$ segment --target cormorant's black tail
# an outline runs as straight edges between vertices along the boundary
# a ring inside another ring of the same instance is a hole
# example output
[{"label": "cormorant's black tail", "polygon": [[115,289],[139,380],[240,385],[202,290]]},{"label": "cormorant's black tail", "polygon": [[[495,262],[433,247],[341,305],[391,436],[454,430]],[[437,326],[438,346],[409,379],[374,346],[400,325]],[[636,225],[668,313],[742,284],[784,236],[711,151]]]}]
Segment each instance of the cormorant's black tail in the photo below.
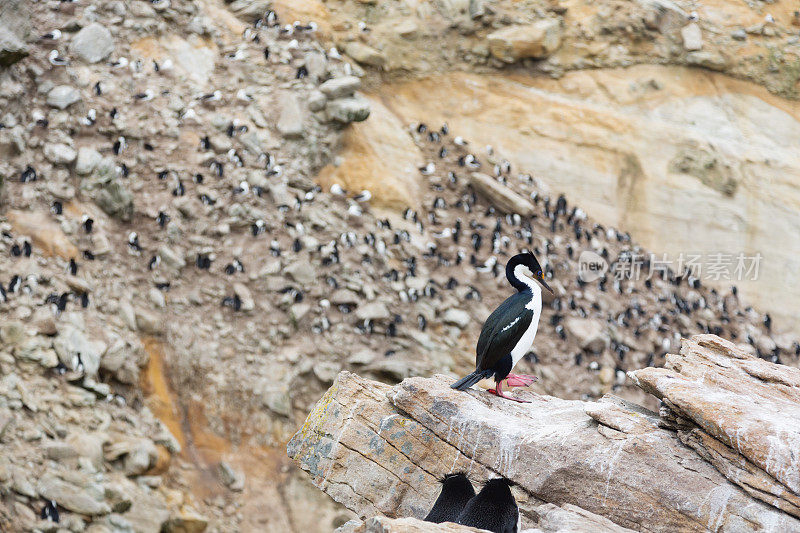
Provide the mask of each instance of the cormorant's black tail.
[{"label": "cormorant's black tail", "polygon": [[488,369],[490,370],[479,371],[481,372],[476,371],[462,378],[450,386],[453,389],[464,391],[481,380],[487,378],[491,376],[494,370]]}]

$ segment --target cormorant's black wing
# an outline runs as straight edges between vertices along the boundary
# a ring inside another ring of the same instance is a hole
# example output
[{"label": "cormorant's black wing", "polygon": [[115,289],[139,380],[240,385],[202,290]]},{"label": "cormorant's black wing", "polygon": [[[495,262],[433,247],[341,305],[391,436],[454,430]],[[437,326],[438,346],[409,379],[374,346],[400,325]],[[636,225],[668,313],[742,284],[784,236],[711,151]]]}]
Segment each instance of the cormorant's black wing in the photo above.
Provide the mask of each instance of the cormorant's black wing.
[{"label": "cormorant's black wing", "polygon": [[528,290],[516,294],[505,300],[487,319],[480,334],[476,351],[476,370],[483,370],[493,368],[500,359],[511,352],[530,325],[533,318],[533,311],[524,307],[531,301],[532,295]]}]

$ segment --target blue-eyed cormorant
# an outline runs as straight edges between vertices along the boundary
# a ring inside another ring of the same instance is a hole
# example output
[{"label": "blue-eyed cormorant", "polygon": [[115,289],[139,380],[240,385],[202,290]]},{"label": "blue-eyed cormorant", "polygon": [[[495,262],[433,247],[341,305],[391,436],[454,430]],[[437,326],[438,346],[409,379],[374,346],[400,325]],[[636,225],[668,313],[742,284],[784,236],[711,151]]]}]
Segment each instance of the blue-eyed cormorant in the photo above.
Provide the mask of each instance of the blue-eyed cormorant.
[{"label": "blue-eyed cormorant", "polygon": [[511,258],[506,265],[506,276],[509,282],[518,292],[504,301],[489,317],[484,324],[478,342],[476,352],[476,370],[467,376],[454,383],[451,387],[458,390],[465,390],[481,380],[494,376],[497,388],[489,391],[499,396],[516,401],[521,401],[502,393],[502,383],[505,379],[510,386],[528,386],[538,379],[534,376],[523,376],[510,374],[511,370],[525,355],[531,347],[537,330],[542,308],[542,292],[540,284],[549,291],[553,292],[543,278],[543,271],[535,257],[529,253],[521,253]]}]

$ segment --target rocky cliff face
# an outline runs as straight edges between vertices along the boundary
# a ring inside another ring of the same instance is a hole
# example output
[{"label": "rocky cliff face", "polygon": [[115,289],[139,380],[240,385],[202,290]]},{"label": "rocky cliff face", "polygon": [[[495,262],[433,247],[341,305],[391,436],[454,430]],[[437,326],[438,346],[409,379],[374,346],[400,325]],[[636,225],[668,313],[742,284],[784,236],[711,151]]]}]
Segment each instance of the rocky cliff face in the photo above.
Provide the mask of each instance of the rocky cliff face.
[{"label": "rocky cliff face", "polygon": [[795,269],[791,266],[800,249],[795,237],[800,201],[794,182],[800,171],[797,140],[800,136],[800,109],[796,101],[777,97],[762,88],[712,72],[676,67],[642,65],[623,69],[570,72],[557,81],[520,75],[490,76],[456,73],[394,84],[374,90],[374,107],[384,104],[403,122],[446,122],[479,147],[492,144],[496,152],[543,181],[552,195],[563,192],[602,222],[623,228],[651,249],[665,251],[674,259],[702,253],[705,261],[713,254],[763,254],[757,279],[708,281],[719,287],[735,283],[748,298],[773,313],[784,327],[794,325]]},{"label": "rocky cliff face", "polygon": [[800,449],[798,398],[800,372],[751,357],[717,336],[701,335],[684,341],[680,354],[670,355],[664,368],[647,368],[630,373],[630,379],[663,400],[659,414],[609,395],[595,402],[570,401],[548,396],[518,393],[533,403],[518,405],[478,392],[459,393],[450,389],[446,377],[411,378],[392,388],[344,372],[317,405],[288,446],[288,452],[322,490],[364,518],[378,514],[390,517],[423,517],[438,493],[437,476],[461,470],[478,480],[500,474],[518,483],[517,498],[528,528],[540,523],[543,504],[570,505],[606,518],[619,526],[641,531],[788,531],[800,528],[797,456]]},{"label": "rocky cliff face", "polygon": [[[373,2],[307,0],[275,3],[288,14],[313,12],[328,23],[325,38],[347,52],[368,72],[376,118],[367,129],[355,129],[345,148],[346,167],[340,173],[328,168],[323,183],[348,182],[382,191],[382,182],[393,182],[393,190],[376,198],[390,203],[399,188],[405,201],[417,189],[415,175],[406,172],[409,150],[396,160],[391,149],[362,150],[367,142],[399,146],[406,142],[402,135],[388,143],[392,122],[446,122],[481,147],[489,144],[513,163],[529,170],[555,193],[564,192],[604,223],[619,226],[652,249],[672,254],[763,253],[764,259],[758,279],[738,282],[744,295],[771,312],[785,329],[796,327],[794,303],[800,295],[794,282],[800,240],[796,239],[800,201],[795,185],[800,169],[798,158],[800,51],[796,38],[800,23],[794,3],[783,1],[742,6],[734,2],[637,1],[590,4],[583,2],[493,1]],[[383,169],[373,174],[359,171],[370,167]]]},{"label": "rocky cliff face", "polygon": [[[470,367],[481,322],[508,293],[501,266],[516,250],[534,249],[558,294],[546,303],[535,349],[519,366],[542,377],[534,391],[571,400],[596,400],[608,392],[652,406],[658,401],[625,379],[625,372],[660,364],[683,336],[714,331],[761,358],[795,365],[800,346],[741,295],[674,273],[649,271],[638,280],[579,282],[578,255],[590,250],[615,263],[648,250],[616,225],[616,198],[647,198],[639,188],[660,190],[652,206],[668,205],[659,183],[632,179],[670,165],[662,178],[687,186],[683,201],[729,195],[739,218],[744,190],[758,207],[762,193],[696,150],[663,157],[637,139],[665,146],[710,135],[732,162],[748,151],[724,139],[758,128],[756,150],[770,153],[779,178],[794,168],[778,129],[793,132],[781,112],[796,116],[779,83],[792,49],[791,37],[764,27],[745,34],[746,73],[735,60],[724,67],[748,83],[692,68],[672,4],[570,5],[568,11],[534,2],[351,2],[173,0],[152,2],[5,2],[0,5],[0,491],[0,529],[53,529],[40,513],[54,501],[65,529],[159,531],[212,530],[329,531],[353,515],[312,486],[285,456],[285,445],[342,369],[393,385],[410,376],[463,373]],[[720,22],[701,13],[702,52],[726,52],[731,40],[705,29]],[[564,209],[554,216],[558,187],[551,177],[564,174],[576,185]],[[704,122],[723,101],[732,103],[720,128],[706,125],[695,136],[690,121]],[[763,70],[764,44],[784,47]],[[672,66],[622,67],[652,56]],[[590,199],[618,182],[625,192]],[[700,107],[682,107],[697,96],[711,95]],[[775,27],[789,25],[778,2]],[[564,503],[547,516],[573,516]],[[793,198],[788,181],[775,202]],[[749,490],[767,483],[749,472]],[[639,7],[656,18],[636,23]],[[696,30],[687,30],[686,41],[697,46]],[[665,238],[681,234],[652,225]],[[405,79],[439,72],[436,80]]]}]

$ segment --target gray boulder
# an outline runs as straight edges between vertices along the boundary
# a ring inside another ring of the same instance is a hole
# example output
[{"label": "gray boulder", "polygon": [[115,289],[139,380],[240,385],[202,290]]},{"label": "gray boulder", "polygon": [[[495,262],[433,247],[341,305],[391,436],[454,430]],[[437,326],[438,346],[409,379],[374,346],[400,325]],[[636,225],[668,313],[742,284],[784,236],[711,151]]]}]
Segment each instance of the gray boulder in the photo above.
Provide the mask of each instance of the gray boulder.
[{"label": "gray boulder", "polygon": [[544,19],[525,26],[513,26],[501,29],[492,33],[487,37],[489,50],[493,56],[507,63],[511,63],[524,58],[543,58],[549,56],[559,48],[562,41],[563,29],[559,20],[555,19]]},{"label": "gray boulder", "polygon": [[66,85],[61,85],[55,87],[49,91],[47,98],[47,104],[52,107],[60,109],[65,109],[74,103],[80,101],[81,99],[80,93],[73,87]]},{"label": "gray boulder", "polygon": [[109,30],[99,23],[92,23],[79,31],[74,37],[70,45],[70,52],[88,63],[96,63],[108,57],[114,50],[114,40]]},{"label": "gray boulder", "polygon": [[90,174],[98,165],[102,159],[101,154],[96,150],[89,147],[82,147],[78,149],[75,164],[75,171],[77,174],[82,176]]},{"label": "gray boulder", "polygon": [[105,184],[98,193],[95,199],[96,204],[105,212],[110,216],[126,221],[132,220],[134,206],[132,194],[118,181],[112,181]]},{"label": "gray boulder", "polygon": [[37,491],[41,497],[47,500],[53,500],[66,509],[83,515],[94,516],[109,514],[112,510],[108,504],[93,496],[89,490],[67,482],[56,477],[50,474],[46,474],[39,482],[37,487]]},{"label": "gray boulder", "polygon": [[4,23],[0,23],[0,66],[8,66],[20,60],[28,55],[29,51],[27,45],[8,27]]},{"label": "gray boulder", "polygon": [[28,55],[29,49],[25,42],[28,33],[30,29],[30,12],[27,1],[22,0],[2,0],[0,4],[0,67],[8,66],[20,60]]},{"label": "gray boulder", "polygon": [[685,50],[692,51],[701,50],[703,46],[703,40],[701,28],[697,23],[691,22],[681,29],[681,34]]},{"label": "gray boulder", "polygon": [[44,146],[43,151],[46,159],[52,163],[58,165],[64,165],[72,163],[77,158],[77,152],[69,145],[61,143],[49,143]]},{"label": "gray boulder", "polygon": [[471,174],[470,184],[475,188],[477,192],[485,197],[498,208],[507,213],[516,213],[524,217],[533,215],[535,211],[534,205],[524,197],[520,195],[508,187],[500,183],[492,177],[482,173],[475,172]]},{"label": "gray boulder", "polygon": [[137,309],[135,312],[135,322],[137,330],[148,335],[158,335],[163,334],[165,325],[158,314],[142,309]]},{"label": "gray boulder", "polygon": [[369,117],[371,110],[369,101],[366,98],[358,96],[353,96],[334,100],[328,103],[327,109],[329,118],[334,121],[346,124],[353,122],[360,122],[365,120]]},{"label": "gray boulder", "polygon": [[300,260],[289,264],[284,270],[285,274],[294,281],[305,287],[313,283],[317,278],[318,273],[317,272],[311,263],[306,260]]},{"label": "gray boulder", "polygon": [[383,67],[386,62],[385,56],[379,51],[363,43],[357,41],[353,41],[346,44],[344,49],[347,55],[349,56],[359,63],[375,67]]},{"label": "gray boulder", "polygon": [[65,324],[60,329],[59,334],[54,341],[53,347],[59,359],[64,365],[73,370],[77,369],[79,357],[86,376],[95,376],[99,368],[101,358],[108,346],[102,341],[89,339],[83,330],[71,324]]},{"label": "gray boulder", "polygon": [[310,93],[307,101],[308,103],[308,108],[313,112],[323,111],[327,103],[327,98],[321,91],[315,90]]},{"label": "gray boulder", "polygon": [[569,317],[566,322],[566,328],[570,336],[575,337],[581,348],[589,352],[597,354],[601,353],[610,345],[610,339],[605,330],[604,324],[597,320],[591,319],[584,319],[573,317]]},{"label": "gray boulder", "polygon": [[391,316],[388,307],[383,302],[378,301],[372,302],[359,307],[356,313],[356,317],[360,320],[368,320],[381,321],[388,320]]},{"label": "gray boulder", "polygon": [[279,99],[279,106],[281,110],[277,124],[278,130],[284,138],[298,138],[303,136],[304,132],[304,126],[303,122],[304,116],[303,111],[297,98],[293,93],[286,93]]},{"label": "gray boulder", "polygon": [[272,0],[235,0],[229,3],[228,8],[238,16],[250,22],[253,17],[258,17],[263,16],[266,11],[272,6]]},{"label": "gray boulder", "polygon": [[361,86],[361,80],[355,76],[344,76],[339,78],[335,78],[327,81],[320,85],[319,90],[330,99],[335,99],[353,95]]},{"label": "gray boulder", "polygon": [[687,54],[687,64],[705,68],[716,71],[721,71],[726,68],[728,63],[724,56],[718,53],[707,51],[695,51]]},{"label": "gray boulder", "polygon": [[443,316],[443,323],[456,326],[461,329],[465,328],[470,323],[471,319],[470,314],[462,309],[454,308],[446,310]]}]

